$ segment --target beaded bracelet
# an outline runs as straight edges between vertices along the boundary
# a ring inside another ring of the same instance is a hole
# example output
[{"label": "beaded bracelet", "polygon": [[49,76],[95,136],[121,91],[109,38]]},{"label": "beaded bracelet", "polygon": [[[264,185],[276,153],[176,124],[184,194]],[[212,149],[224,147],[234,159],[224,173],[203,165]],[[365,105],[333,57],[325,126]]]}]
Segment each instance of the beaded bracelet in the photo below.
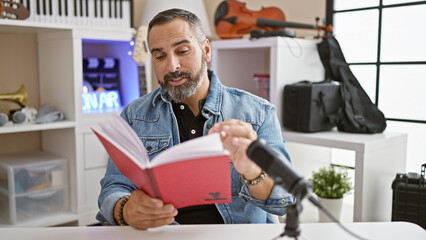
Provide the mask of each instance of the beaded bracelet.
[{"label": "beaded bracelet", "polygon": [[123,226],[127,225],[124,219],[123,212],[124,207],[127,202],[130,198],[130,195],[126,195],[126,196],[121,199],[123,199],[119,206],[118,213],[118,222],[117,220],[118,225]]},{"label": "beaded bracelet", "polygon": [[240,174],[240,178],[244,184],[245,183],[246,185],[253,186],[254,186],[261,182],[266,176],[266,172],[264,171],[262,171],[260,175],[255,179],[251,180],[247,180],[242,174]]}]

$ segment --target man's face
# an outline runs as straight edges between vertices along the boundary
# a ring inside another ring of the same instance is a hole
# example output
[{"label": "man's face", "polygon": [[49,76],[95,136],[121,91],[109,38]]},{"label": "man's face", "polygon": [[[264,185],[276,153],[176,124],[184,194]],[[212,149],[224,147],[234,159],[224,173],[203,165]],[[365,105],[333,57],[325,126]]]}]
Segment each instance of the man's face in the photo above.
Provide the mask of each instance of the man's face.
[{"label": "man's face", "polygon": [[[179,102],[188,97],[194,94],[197,89],[201,84],[206,74],[207,63],[210,59],[210,55],[206,57],[206,40],[204,43],[204,49],[200,48],[195,34],[185,20],[177,19],[169,23],[161,25],[157,25],[152,28],[148,40],[155,70],[159,84],[166,90],[174,101]],[[208,52],[211,52],[208,45]]]}]

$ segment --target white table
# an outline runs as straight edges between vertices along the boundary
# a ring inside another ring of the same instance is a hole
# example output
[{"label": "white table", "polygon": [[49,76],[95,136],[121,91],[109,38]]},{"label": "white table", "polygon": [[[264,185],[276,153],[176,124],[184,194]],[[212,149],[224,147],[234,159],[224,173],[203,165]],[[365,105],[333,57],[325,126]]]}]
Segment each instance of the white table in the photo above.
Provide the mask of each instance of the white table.
[{"label": "white table", "polygon": [[[199,240],[226,240],[230,239],[259,240],[270,240],[276,237],[283,232],[284,224],[237,224],[235,225],[170,225],[152,229],[146,231],[136,230],[130,227],[120,227],[116,226],[110,227],[61,227],[39,228],[12,228],[0,229],[0,233],[1,239],[6,239],[21,240],[25,239],[38,240],[54,239],[69,240],[116,240],[120,239],[131,240],[138,240],[142,239],[157,240],[190,239]],[[370,223],[364,222],[362,223],[347,223],[345,226],[365,238],[373,240],[399,240],[403,239],[418,240],[426,240],[426,231],[418,225],[405,222],[378,222]],[[339,228],[336,224],[330,223],[311,223],[309,224],[301,224],[301,239],[316,240],[332,240],[355,239]],[[290,239],[288,237],[279,239]]]},{"label": "white table", "polygon": [[[286,130],[283,131],[283,136],[286,141],[290,142],[306,144],[326,147],[337,148],[355,151],[354,212],[354,221],[391,221],[392,193],[391,184],[397,173],[404,173],[406,168],[407,134],[403,133],[386,132],[377,134],[358,134],[339,132],[335,129],[332,131],[313,133],[303,133]],[[313,157],[312,161],[316,161]]]}]

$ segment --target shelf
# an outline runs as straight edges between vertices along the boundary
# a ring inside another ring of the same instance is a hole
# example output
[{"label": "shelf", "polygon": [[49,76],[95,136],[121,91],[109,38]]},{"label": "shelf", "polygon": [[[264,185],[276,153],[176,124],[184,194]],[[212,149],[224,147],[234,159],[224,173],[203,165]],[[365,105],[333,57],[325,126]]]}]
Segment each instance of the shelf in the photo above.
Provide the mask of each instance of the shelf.
[{"label": "shelf", "polygon": [[[103,148],[97,147],[100,143],[96,141],[88,141],[96,137],[89,127],[109,118],[120,111],[86,114],[82,113],[82,104],[83,58],[93,57],[100,58],[118,58],[121,65],[127,67],[120,70],[120,78],[127,83],[131,82],[138,85],[138,69],[129,52],[132,48],[130,42],[135,32],[133,28],[112,26],[108,27],[74,25],[62,23],[51,23],[0,19],[0,47],[1,53],[0,62],[2,77],[0,81],[0,94],[8,94],[17,90],[21,84],[27,88],[27,105],[36,109],[44,103],[48,103],[66,116],[65,121],[42,124],[29,123],[19,124],[10,124],[0,127],[0,153],[5,154],[33,150],[41,150],[62,156],[68,160],[69,198],[67,202],[67,212],[35,221],[31,221],[15,225],[4,225],[8,222],[0,223],[0,227],[52,226],[72,222],[82,225],[96,223],[95,216],[97,209],[97,197],[99,190],[99,182],[103,176],[104,167],[93,177],[93,169],[84,166],[97,166],[98,162],[106,162],[106,153]],[[121,101],[122,107],[136,97],[133,90],[140,90],[133,85],[132,91],[122,90],[120,95],[125,96]],[[2,104],[0,112],[7,112],[11,110],[9,104]],[[98,149],[93,154],[96,158],[88,158],[85,153],[94,149]],[[5,192],[0,190],[0,195]]]},{"label": "shelf", "polygon": [[268,37],[270,38],[250,39],[240,39],[224,40],[220,40],[212,41],[212,46],[216,49],[221,50],[230,49],[228,50],[242,49],[265,48],[269,48],[279,46],[290,48],[298,49],[305,48],[316,48],[316,45],[312,44],[320,41],[314,41],[310,39],[302,39],[296,38],[298,39],[283,37]]},{"label": "shelf", "polygon": [[41,124],[28,123],[8,125],[6,126],[0,127],[0,134],[14,133],[27,132],[34,131],[51,130],[60,129],[71,128],[75,127],[75,122],[71,121],[62,121],[58,122]]},{"label": "shelf", "polygon": [[282,133],[285,140],[289,142],[308,144],[326,147],[331,147],[355,151],[358,152],[368,152],[385,147],[389,145],[403,143],[407,141],[407,133],[388,132],[372,134],[365,134],[353,133],[339,132],[335,127],[333,130],[329,131],[310,133],[297,132],[285,129]]},{"label": "shelf", "polygon": [[[59,32],[72,32],[73,38],[97,39],[101,40],[126,41],[130,40],[136,32],[136,30],[131,28],[109,28],[105,27],[85,26],[74,26],[66,24],[47,23],[26,21],[12,20],[4,19],[0,19],[0,33],[21,33],[30,34],[45,35],[49,36],[50,33],[56,34]],[[63,35],[56,35],[60,38],[63,38]]]},{"label": "shelf", "polygon": [[277,37],[269,37],[254,40],[246,39],[218,40],[212,42],[212,56],[211,67],[218,75],[222,83],[227,86],[241,89],[259,96],[254,79],[254,74],[269,74],[269,101],[276,106],[277,116],[282,124],[283,87],[287,84],[291,84],[302,80],[317,81],[323,81],[325,74],[317,49],[317,40]]},{"label": "shelf", "polygon": [[18,32],[37,33],[45,31],[60,30],[58,29],[67,30],[71,30],[73,26],[65,25],[52,24],[44,23],[32,22],[28,21],[12,20],[4,19],[0,19],[0,29],[1,31],[10,32]]},{"label": "shelf", "polygon": [[80,29],[89,31],[91,30],[95,32],[105,32],[109,33],[114,32],[132,32],[135,30],[129,30],[128,28],[122,29],[124,28],[113,28],[94,26],[74,26],[69,24],[51,23],[40,22],[28,21],[16,20],[0,19],[0,31],[11,32],[17,32],[38,33],[51,31],[64,30],[71,30]]},{"label": "shelf", "polygon": [[78,220],[78,216],[76,214],[66,213],[59,213],[59,214],[52,216],[41,218],[35,220],[29,221],[19,224],[12,225],[10,224],[0,224],[0,228],[5,227],[46,227],[58,225],[73,222]]}]

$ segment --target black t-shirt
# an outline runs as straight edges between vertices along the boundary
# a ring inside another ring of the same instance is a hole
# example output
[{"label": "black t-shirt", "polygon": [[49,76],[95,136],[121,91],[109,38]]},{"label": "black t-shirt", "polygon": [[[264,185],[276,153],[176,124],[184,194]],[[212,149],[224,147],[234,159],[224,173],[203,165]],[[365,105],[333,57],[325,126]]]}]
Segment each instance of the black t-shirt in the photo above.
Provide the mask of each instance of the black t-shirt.
[{"label": "black t-shirt", "polygon": [[[199,106],[200,112],[196,117],[187,105],[182,103],[176,103],[172,102],[173,110],[175,114],[178,124],[180,140],[182,142],[198,137],[203,136],[203,128],[206,118],[201,114],[201,110],[205,102],[205,99],[199,101]],[[215,205],[213,204],[206,205],[200,205],[187,207],[178,209],[178,214],[174,219],[180,224],[217,224],[224,223],[222,218]]]}]

